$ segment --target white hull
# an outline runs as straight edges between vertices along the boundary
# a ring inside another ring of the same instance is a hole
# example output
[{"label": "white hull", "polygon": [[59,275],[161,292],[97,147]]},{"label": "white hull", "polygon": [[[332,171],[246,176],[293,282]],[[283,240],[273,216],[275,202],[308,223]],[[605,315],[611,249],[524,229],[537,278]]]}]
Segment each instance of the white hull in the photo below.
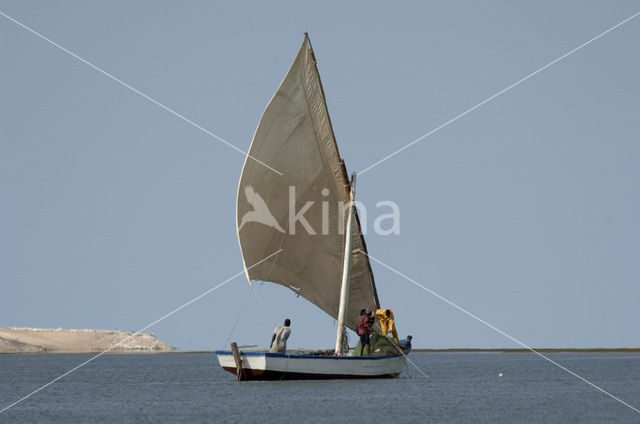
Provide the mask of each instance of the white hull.
[{"label": "white hull", "polygon": [[[404,367],[404,359],[402,355],[361,357],[355,356],[322,356],[303,354],[286,354],[262,352],[241,352],[242,367],[244,372],[240,379],[245,380],[277,380],[300,379],[338,379],[361,378],[390,378],[399,376]],[[220,365],[226,370],[236,374],[236,365],[231,351],[216,351]]]}]

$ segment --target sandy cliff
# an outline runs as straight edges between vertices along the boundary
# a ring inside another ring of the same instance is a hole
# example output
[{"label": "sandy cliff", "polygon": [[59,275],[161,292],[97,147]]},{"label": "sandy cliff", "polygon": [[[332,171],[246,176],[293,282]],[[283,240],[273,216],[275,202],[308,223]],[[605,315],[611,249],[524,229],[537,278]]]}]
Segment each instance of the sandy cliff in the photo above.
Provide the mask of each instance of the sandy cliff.
[{"label": "sandy cliff", "polygon": [[13,327],[9,328],[0,328],[0,353],[96,353],[104,351],[117,344],[110,352],[167,352],[174,351],[172,347],[160,341],[153,334],[138,334],[126,332],[103,330],[86,330],[52,329],[28,328]]}]

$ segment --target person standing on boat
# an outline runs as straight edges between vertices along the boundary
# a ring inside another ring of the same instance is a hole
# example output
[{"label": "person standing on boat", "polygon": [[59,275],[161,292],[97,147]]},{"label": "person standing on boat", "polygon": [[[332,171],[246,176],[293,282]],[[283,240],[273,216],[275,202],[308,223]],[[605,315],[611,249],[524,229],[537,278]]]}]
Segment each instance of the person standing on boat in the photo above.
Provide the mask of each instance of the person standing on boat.
[{"label": "person standing on boat", "polygon": [[270,346],[270,352],[275,353],[286,353],[286,344],[291,332],[289,319],[285,319],[284,325],[280,325],[275,328],[272,338]]},{"label": "person standing on boat", "polygon": [[379,321],[383,336],[386,337],[388,332],[392,333],[394,341],[398,344],[398,336],[396,328],[395,328],[393,312],[392,309],[376,309],[376,315]]},{"label": "person standing on boat", "polygon": [[361,315],[358,324],[357,330],[360,337],[360,343],[361,347],[360,352],[360,356],[364,355],[363,354],[364,346],[367,345],[367,350],[368,356],[371,356],[370,339],[370,335],[371,327],[374,321],[372,309],[361,310]]},{"label": "person standing on boat", "polygon": [[406,339],[403,339],[398,342],[399,347],[402,349],[403,353],[407,354],[411,351],[412,347],[411,340],[412,342],[412,336],[408,335]]}]

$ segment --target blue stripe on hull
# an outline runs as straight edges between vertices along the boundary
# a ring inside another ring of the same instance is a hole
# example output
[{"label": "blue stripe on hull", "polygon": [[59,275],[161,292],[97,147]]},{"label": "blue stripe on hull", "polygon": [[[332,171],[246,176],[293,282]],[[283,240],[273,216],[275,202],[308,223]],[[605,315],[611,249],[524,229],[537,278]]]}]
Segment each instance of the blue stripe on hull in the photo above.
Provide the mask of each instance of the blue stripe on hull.
[{"label": "blue stripe on hull", "polygon": [[[240,355],[251,356],[279,357],[293,359],[299,358],[312,359],[335,360],[337,359],[342,360],[378,360],[399,357],[402,355],[399,354],[383,356],[344,356],[322,355],[300,354],[288,354],[265,352],[246,352],[240,351]],[[220,350],[215,352],[218,356],[220,354],[227,355],[233,355],[233,351],[224,351]]]}]

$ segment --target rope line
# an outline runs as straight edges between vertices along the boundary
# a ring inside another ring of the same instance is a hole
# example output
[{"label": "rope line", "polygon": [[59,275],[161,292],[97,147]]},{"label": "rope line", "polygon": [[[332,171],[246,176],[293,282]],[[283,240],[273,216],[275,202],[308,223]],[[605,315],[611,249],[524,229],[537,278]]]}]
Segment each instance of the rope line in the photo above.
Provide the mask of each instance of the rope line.
[{"label": "rope line", "polygon": [[[430,377],[421,369],[410,359],[408,357],[396,342],[391,338],[387,335],[385,334],[384,336],[387,340],[391,342],[391,343],[398,352],[402,355],[406,362],[408,362],[421,373],[424,377],[428,379]],[[381,333],[383,331],[379,325],[380,324],[373,324],[379,328],[380,328]]]},{"label": "rope line", "polygon": [[265,313],[270,320],[275,327],[276,323],[270,314],[266,306],[259,295],[255,289],[255,287],[251,281],[249,279],[250,288],[251,286],[251,291],[254,293],[265,312]]},{"label": "rope line", "polygon": [[[0,414],[4,413],[4,412],[27,399],[66,376],[72,373],[110,351],[119,345],[139,334],[151,327],[176,313],[195,302],[228,283],[245,272],[244,270],[236,274],[192,299],[152,322],[126,338],[113,345],[107,349],[95,355],[73,368],[69,370],[16,401],[0,410]],[[258,265],[279,253],[283,249],[281,249],[247,268],[245,269],[250,269]]]},{"label": "rope line", "polygon": [[242,154],[247,158],[251,158],[265,167],[282,176],[282,173],[257,159],[241,149],[210,131],[199,125],[193,121],[157,100],[130,85],[122,80],[107,72],[101,68],[76,54],[15,19],[0,11],[0,14],[9,20],[59,49],[92,68],[100,73],[125,87],[135,93],[139,95],[178,118],[228,146]]},{"label": "rope line", "polygon": [[470,312],[414,280],[406,275],[366,253],[359,250],[363,253],[379,264],[417,286],[469,316],[497,332],[542,358],[577,378],[604,394],[626,406],[639,414],[640,410],[583,377],[565,367],[543,354],[487,322]]},{"label": "rope line", "polygon": [[240,318],[244,311],[249,300],[251,292],[251,288],[247,293],[243,304],[238,315],[229,335],[227,339],[223,348],[223,351],[227,347],[240,319]]}]

